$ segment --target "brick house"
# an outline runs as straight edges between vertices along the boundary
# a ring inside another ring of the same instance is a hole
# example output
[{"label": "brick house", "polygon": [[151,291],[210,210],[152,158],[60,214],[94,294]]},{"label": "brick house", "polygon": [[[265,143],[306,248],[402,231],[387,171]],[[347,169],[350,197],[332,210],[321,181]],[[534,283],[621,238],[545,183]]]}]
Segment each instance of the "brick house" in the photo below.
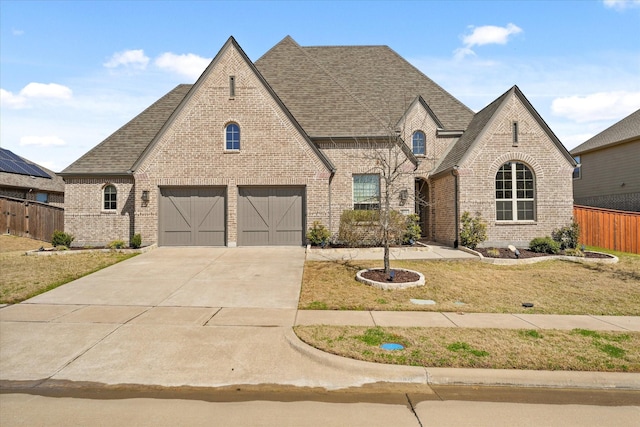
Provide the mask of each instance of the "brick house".
[{"label": "brick house", "polygon": [[586,206],[640,212],[640,174],[637,169],[640,162],[640,109],[633,113],[586,141],[571,151],[580,165],[574,172],[574,198],[576,204]]},{"label": "brick house", "polygon": [[[66,182],[65,229],[75,235],[77,245],[99,244],[141,233],[144,244],[175,245],[304,245],[306,229],[317,219],[337,234],[341,212],[347,209],[376,209],[380,204],[381,185],[372,151],[399,144],[399,160],[410,173],[403,174],[395,185],[392,207],[404,213],[420,213],[424,237],[452,245],[456,243],[461,212],[479,213],[487,222],[490,245],[527,244],[531,238],[545,235],[571,221],[573,159],[516,86],[476,114],[386,46],[303,47],[287,36],[257,61],[252,63],[233,38],[228,40],[194,85],[179,85],[62,172]],[[414,193],[427,203],[413,203]]]}]

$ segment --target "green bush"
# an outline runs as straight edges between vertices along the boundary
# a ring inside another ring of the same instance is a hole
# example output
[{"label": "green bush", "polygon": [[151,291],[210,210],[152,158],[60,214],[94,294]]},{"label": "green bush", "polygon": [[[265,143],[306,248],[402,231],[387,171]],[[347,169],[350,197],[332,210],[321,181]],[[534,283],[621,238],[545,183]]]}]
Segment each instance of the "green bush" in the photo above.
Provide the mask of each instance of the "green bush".
[{"label": "green bush", "polygon": [[311,227],[306,235],[309,243],[313,245],[324,246],[328,243],[331,236],[331,232],[319,221],[314,221]]},{"label": "green bush", "polygon": [[568,248],[566,249],[565,250],[565,255],[570,256],[580,257],[584,257],[586,255],[580,249],[576,249]]},{"label": "green bush", "polygon": [[554,230],[551,235],[554,241],[559,242],[561,250],[570,249],[574,249],[578,247],[579,239],[579,226],[574,220],[570,225]]},{"label": "green bush", "polygon": [[141,235],[138,233],[137,232],[130,240],[130,247],[134,249],[137,249],[141,247],[142,243]]},{"label": "green bush", "polygon": [[534,238],[529,244],[529,248],[531,251],[539,253],[556,254],[560,252],[560,244],[551,238],[552,237],[547,236],[547,237]]},{"label": "green bush", "polygon": [[499,250],[495,248],[492,248],[487,250],[487,254],[489,257],[496,258],[500,258],[500,252]]},{"label": "green bush", "polygon": [[113,249],[122,249],[126,247],[126,245],[124,241],[122,240],[114,240],[110,242],[109,242],[107,246],[108,248]]},{"label": "green bush", "polygon": [[[375,210],[345,210],[341,215],[340,224],[338,234],[338,242],[350,247],[361,247],[378,246],[382,244],[383,238],[383,227],[381,224],[381,211]],[[398,211],[389,211],[389,240],[391,244],[402,244],[407,230],[407,217]]]},{"label": "green bush", "polygon": [[469,212],[465,211],[461,218],[461,224],[462,224],[459,237],[460,239],[460,244],[471,249],[475,249],[478,245],[487,239],[486,228],[486,224],[478,213],[473,218]]},{"label": "green bush", "polygon": [[61,246],[70,247],[73,240],[74,240],[74,236],[68,233],[61,231],[56,230],[53,234],[52,239],[52,245],[55,247]]},{"label": "green bush", "polygon": [[403,244],[412,244],[421,238],[421,228],[419,224],[419,215],[415,214],[411,214],[406,217],[406,230],[403,237]]}]

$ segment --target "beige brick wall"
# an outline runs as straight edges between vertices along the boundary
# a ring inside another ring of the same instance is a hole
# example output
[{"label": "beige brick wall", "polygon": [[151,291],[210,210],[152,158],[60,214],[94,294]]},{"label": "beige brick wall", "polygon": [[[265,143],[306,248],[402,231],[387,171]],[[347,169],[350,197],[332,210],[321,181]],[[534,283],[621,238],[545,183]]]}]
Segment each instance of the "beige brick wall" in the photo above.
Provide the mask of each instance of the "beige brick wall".
[{"label": "beige brick wall", "polygon": [[[133,178],[121,177],[107,180],[99,178],[66,178],[65,205],[65,231],[76,236],[72,246],[102,246],[113,240],[123,240],[128,243],[133,233],[134,224],[132,220],[134,204],[133,200],[134,194]],[[117,192],[117,209],[113,211],[104,211],[103,206],[103,192],[105,185],[115,185]]]},{"label": "beige brick wall", "polygon": [[[143,242],[157,241],[159,187],[167,186],[223,186],[227,188],[227,241],[231,246],[237,242],[237,207],[238,187],[255,185],[274,186],[306,186],[306,213],[307,225],[318,219],[328,224],[328,192],[329,172],[309,144],[244,61],[239,53],[231,46],[221,54],[215,67],[199,81],[199,88],[175,118],[171,126],[149,153],[135,173],[136,187],[136,230],[142,234]],[[240,126],[240,151],[233,152],[225,151],[225,126],[232,121]],[[142,206],[141,197],[143,190],[150,190],[151,197],[148,205]],[[229,76],[235,76],[235,97],[229,97]]]},{"label": "beige brick wall", "polygon": [[[388,140],[354,140],[328,141],[317,141],[318,145],[327,156],[331,159],[337,170],[331,182],[331,218],[330,229],[334,234],[338,234],[340,218],[343,211],[353,209],[353,174],[377,174],[381,176],[381,198],[384,199],[384,184],[379,166],[373,157],[372,152],[376,151],[382,155],[387,155],[389,151],[383,148],[388,145]],[[407,214],[414,212],[414,204],[413,197],[414,185],[413,164],[407,160],[400,150],[398,150],[399,160],[394,162],[398,164],[404,160],[405,172],[399,174],[397,182],[391,187],[390,196],[391,208]],[[400,199],[400,190],[407,190],[408,200],[403,203]],[[397,153],[394,149],[392,157]]]},{"label": "beige brick wall", "polygon": [[[475,214],[479,213],[488,225],[488,239],[483,246],[504,246],[511,244],[522,247],[527,247],[530,240],[536,237],[547,236],[555,229],[570,223],[572,216],[573,197],[572,190],[572,166],[559,150],[516,96],[512,95],[503,105],[487,128],[479,141],[461,164],[459,171],[460,215],[465,211]],[[535,176],[535,221],[527,222],[496,222],[495,203],[495,177],[499,168],[507,161],[516,161],[524,163],[531,168]],[[513,144],[512,124],[515,120],[519,125],[519,141],[517,145]]]},{"label": "beige brick wall", "polygon": [[430,180],[431,203],[429,207],[431,215],[431,233],[429,237],[438,242],[453,246],[456,238],[456,233],[457,221],[455,215],[455,178],[452,174],[447,174]]}]

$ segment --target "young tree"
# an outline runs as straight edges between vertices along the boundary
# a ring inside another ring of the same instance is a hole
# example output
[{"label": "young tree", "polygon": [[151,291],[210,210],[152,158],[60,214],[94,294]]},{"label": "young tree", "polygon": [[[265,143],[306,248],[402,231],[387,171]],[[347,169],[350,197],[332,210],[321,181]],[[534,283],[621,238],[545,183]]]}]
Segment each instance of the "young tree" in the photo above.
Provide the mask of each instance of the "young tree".
[{"label": "young tree", "polygon": [[390,246],[393,242],[393,231],[397,228],[393,216],[394,212],[392,208],[393,201],[397,199],[406,203],[413,199],[415,195],[413,190],[414,180],[414,172],[418,165],[417,160],[410,149],[401,138],[401,131],[389,127],[388,134],[384,137],[376,139],[368,139],[364,145],[365,147],[359,159],[370,165],[369,173],[376,174],[380,177],[380,195],[379,220],[381,231],[381,243],[384,249],[384,270],[386,275],[390,275]]}]

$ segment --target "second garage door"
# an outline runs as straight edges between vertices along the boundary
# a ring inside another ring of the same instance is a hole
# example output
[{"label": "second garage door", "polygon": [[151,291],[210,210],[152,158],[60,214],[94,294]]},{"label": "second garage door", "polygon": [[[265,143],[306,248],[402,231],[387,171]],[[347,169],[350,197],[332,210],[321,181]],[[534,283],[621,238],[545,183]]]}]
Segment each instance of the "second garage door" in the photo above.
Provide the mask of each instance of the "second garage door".
[{"label": "second garage door", "polygon": [[303,215],[304,207],[304,187],[240,187],[238,203],[238,244],[243,246],[268,245],[293,245],[298,246],[303,245],[305,228]]},{"label": "second garage door", "polygon": [[161,192],[159,211],[159,245],[164,246],[224,246],[226,234],[225,199],[226,189],[217,187],[205,187],[199,188],[185,187],[183,188],[161,188]]}]

